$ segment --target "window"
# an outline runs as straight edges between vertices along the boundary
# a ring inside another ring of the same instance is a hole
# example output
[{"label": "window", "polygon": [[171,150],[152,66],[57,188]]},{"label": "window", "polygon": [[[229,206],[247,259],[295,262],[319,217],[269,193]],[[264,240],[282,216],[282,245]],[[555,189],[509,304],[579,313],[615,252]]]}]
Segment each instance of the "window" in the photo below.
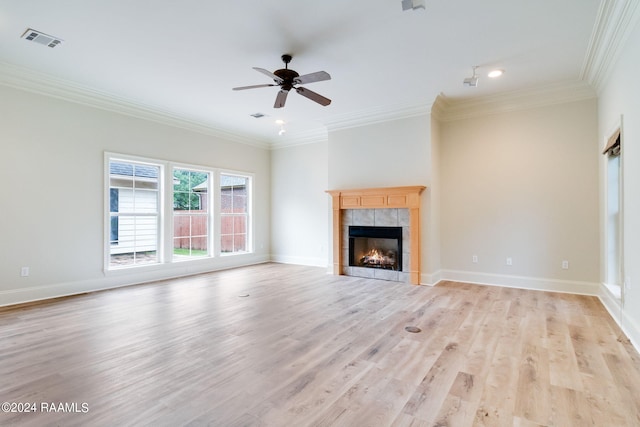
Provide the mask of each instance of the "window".
[{"label": "window", "polygon": [[157,263],[160,231],[159,210],[160,206],[159,201],[161,165],[146,164],[123,160],[111,159],[109,163],[109,237],[109,266],[114,267]]},{"label": "window", "polygon": [[603,153],[606,157],[606,222],[606,283],[611,291],[618,297],[621,295],[622,275],[622,196],[621,151],[621,137],[619,128],[609,139]]},{"label": "window", "polygon": [[[118,226],[119,224],[117,215],[111,215],[110,222],[110,239],[113,244],[116,245],[118,244],[119,229]],[[119,210],[119,190],[116,188],[110,188],[110,213],[117,213]]]},{"label": "window", "polygon": [[209,191],[210,174],[207,172],[184,169],[174,168],[173,173],[173,256],[174,260],[182,260],[199,257],[209,256],[209,230],[210,226]]},{"label": "window", "polygon": [[246,176],[224,174],[220,174],[220,219],[221,223],[220,250],[223,254],[250,252],[249,237],[249,216],[250,178]]},{"label": "window", "polygon": [[208,168],[105,152],[104,225],[104,269],[109,270],[208,259],[224,254],[247,254],[252,252],[251,235],[251,176],[242,173],[226,172]]}]

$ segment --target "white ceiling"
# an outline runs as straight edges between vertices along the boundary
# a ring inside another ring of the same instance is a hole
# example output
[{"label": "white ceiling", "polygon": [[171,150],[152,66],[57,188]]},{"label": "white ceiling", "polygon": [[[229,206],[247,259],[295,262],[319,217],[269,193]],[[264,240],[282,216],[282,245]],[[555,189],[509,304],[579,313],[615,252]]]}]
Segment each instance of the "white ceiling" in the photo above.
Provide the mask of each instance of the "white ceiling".
[{"label": "white ceiling", "polygon": [[[170,0],[120,0],[98,1],[76,0],[0,0],[0,72],[26,75],[25,80],[54,86],[159,114],[214,131],[219,129],[235,136],[267,144],[279,144],[277,118],[286,121],[287,138],[312,136],[335,124],[367,117],[381,117],[429,111],[439,93],[454,101],[560,84],[580,82],[599,11],[601,0],[426,0],[426,9],[402,11],[401,0],[244,0],[240,1]],[[326,108],[292,92],[284,109],[273,109],[277,87],[232,92],[231,87],[272,82],[251,67],[261,67],[272,71],[283,67],[280,57],[284,52],[294,55],[290,67],[302,74],[323,70],[331,73],[332,81],[310,83],[307,87],[333,100]],[[64,39],[63,45],[52,49],[20,38],[28,27]],[[473,65],[478,65],[479,87],[463,87],[463,79],[471,75]],[[485,76],[492,67],[507,70],[502,78],[493,80]],[[268,116],[257,120],[249,114],[262,112]]]}]

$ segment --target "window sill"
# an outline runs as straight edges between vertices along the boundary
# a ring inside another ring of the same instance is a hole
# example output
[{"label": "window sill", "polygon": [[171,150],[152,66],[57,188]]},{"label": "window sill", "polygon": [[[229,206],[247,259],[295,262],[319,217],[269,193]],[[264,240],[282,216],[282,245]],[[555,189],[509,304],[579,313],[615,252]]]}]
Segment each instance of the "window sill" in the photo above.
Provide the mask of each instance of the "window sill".
[{"label": "window sill", "polygon": [[254,255],[254,252],[235,252],[233,253],[222,253],[220,254],[220,258],[229,258],[236,257],[249,256]]}]

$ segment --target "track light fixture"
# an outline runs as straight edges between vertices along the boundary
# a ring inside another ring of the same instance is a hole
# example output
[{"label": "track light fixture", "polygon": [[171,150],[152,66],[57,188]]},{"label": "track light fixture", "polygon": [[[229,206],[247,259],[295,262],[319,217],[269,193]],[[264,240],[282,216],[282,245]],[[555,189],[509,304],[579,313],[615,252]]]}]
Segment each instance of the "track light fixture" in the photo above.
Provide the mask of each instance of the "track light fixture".
[{"label": "track light fixture", "polygon": [[476,74],[476,70],[479,66],[473,66],[473,73],[471,77],[467,78],[464,79],[463,84],[466,86],[473,87],[477,87],[478,85],[478,77]]},{"label": "track light fixture", "polygon": [[410,10],[415,10],[420,8],[422,9],[426,9],[425,4],[425,0],[403,0],[401,1],[402,5],[402,9],[403,11]]}]

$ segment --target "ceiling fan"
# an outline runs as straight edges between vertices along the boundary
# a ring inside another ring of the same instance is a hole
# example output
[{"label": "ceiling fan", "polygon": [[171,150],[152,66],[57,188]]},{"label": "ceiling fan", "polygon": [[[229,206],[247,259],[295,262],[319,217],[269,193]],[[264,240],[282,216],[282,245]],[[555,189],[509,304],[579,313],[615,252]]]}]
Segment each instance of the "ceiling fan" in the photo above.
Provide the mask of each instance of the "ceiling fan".
[{"label": "ceiling fan", "polygon": [[331,76],[326,71],[320,71],[300,76],[295,70],[288,69],[288,65],[292,58],[290,54],[285,54],[280,57],[285,64],[285,68],[276,70],[273,73],[265,69],[257,67],[252,68],[264,74],[273,79],[274,84],[265,84],[237,87],[232,90],[242,90],[274,86],[280,86],[280,90],[276,97],[274,108],[279,108],[284,107],[289,92],[292,88],[299,94],[324,106],[330,105],[331,100],[317,93],[303,87],[295,87],[298,85],[321,81],[330,80]]}]

